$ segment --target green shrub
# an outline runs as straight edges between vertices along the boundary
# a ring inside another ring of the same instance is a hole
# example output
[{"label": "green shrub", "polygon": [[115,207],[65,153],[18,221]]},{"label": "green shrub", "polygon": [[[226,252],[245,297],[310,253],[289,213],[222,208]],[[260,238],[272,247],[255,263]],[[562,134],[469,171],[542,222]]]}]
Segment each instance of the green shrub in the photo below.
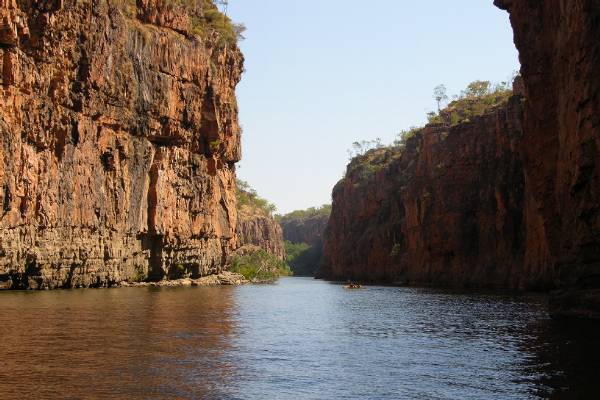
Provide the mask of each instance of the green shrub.
[{"label": "green shrub", "polygon": [[212,153],[216,153],[219,151],[220,147],[221,141],[217,139],[217,140],[210,141],[209,146]]},{"label": "green shrub", "polygon": [[112,4],[116,3],[116,7],[120,9],[126,17],[131,18],[136,18],[137,8],[136,0],[121,0]]},{"label": "green shrub", "polygon": [[286,260],[295,276],[314,276],[320,265],[322,258],[322,244],[313,245],[313,246],[303,243],[298,244],[287,241],[285,242]]},{"label": "green shrub", "polygon": [[218,32],[217,47],[233,46],[236,45],[237,41],[243,39],[243,33],[246,29],[244,25],[233,23],[230,18],[221,12],[212,0],[203,0],[203,17],[192,17],[190,21],[190,30],[195,34],[205,38],[210,31]]},{"label": "green shrub", "polygon": [[395,261],[399,261],[402,255],[403,248],[401,244],[397,243],[395,243],[390,253],[390,257]]},{"label": "green shrub", "polygon": [[[233,23],[231,19],[220,11],[213,0],[166,0],[165,3],[169,8],[182,7],[186,9],[189,15],[189,30],[192,34],[205,39],[210,36],[212,32],[217,32],[217,41],[216,43],[218,47],[233,46],[240,40],[244,39],[243,34],[246,28],[243,24],[239,24]],[[136,16],[137,7],[136,0],[120,0],[117,5],[127,17],[132,18]],[[197,3],[201,3],[201,13]]]},{"label": "green shrub", "polygon": [[245,181],[238,179],[236,181],[237,188],[236,195],[238,210],[241,210],[247,208],[254,212],[261,213],[267,215],[272,215],[276,210],[276,206],[265,199],[260,197],[254,189]]},{"label": "green shrub", "polygon": [[409,128],[410,129],[400,131],[400,133],[398,133],[397,137],[394,141],[393,145],[397,147],[401,147],[406,145],[407,141],[415,137],[424,128],[420,127],[413,126]]},{"label": "green shrub", "polygon": [[329,218],[330,213],[332,208],[331,204],[325,204],[320,207],[311,207],[305,210],[296,210],[284,215],[278,215],[277,218],[279,222],[284,223],[294,221],[303,221],[314,218]]},{"label": "green shrub", "polygon": [[357,186],[370,181],[369,178],[383,170],[394,161],[401,157],[402,153],[397,147],[384,147],[370,150],[364,154],[354,157],[348,165],[346,171],[346,176],[352,179]]},{"label": "green shrub", "polygon": [[206,37],[206,33],[204,20],[201,18],[196,16],[192,16],[191,18],[190,16],[190,26],[191,24],[190,30],[193,34],[199,36],[203,38]]},{"label": "green shrub", "polygon": [[305,251],[309,249],[311,246],[305,243],[293,243],[289,241],[285,241],[285,245],[286,259],[288,263],[292,263],[297,257]]},{"label": "green shrub", "polygon": [[513,94],[512,88],[505,82],[493,86],[490,81],[474,81],[468,85],[454,101],[450,102],[446,108],[441,110],[439,114],[431,113],[434,117],[434,122],[442,122],[451,126],[470,121],[474,117],[483,115],[493,110],[494,108],[507,101]]},{"label": "green shrub", "polygon": [[238,255],[234,256],[230,265],[229,270],[232,272],[241,274],[247,279],[251,281],[272,281],[282,276],[290,276],[292,273],[287,264],[262,249],[258,249],[243,255]]},{"label": "green shrub", "polygon": [[145,273],[143,268],[141,267],[136,267],[134,276],[131,278],[131,282],[145,282],[148,278],[147,274]]}]

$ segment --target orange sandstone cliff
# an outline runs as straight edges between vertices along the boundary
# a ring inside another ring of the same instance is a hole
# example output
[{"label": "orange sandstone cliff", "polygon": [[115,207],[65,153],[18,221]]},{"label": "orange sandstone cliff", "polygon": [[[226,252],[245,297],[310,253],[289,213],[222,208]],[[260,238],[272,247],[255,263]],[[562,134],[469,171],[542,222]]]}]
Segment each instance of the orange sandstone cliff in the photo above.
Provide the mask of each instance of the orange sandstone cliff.
[{"label": "orange sandstone cliff", "polygon": [[218,31],[205,24],[205,12],[214,16],[217,8],[208,0],[189,8],[164,0],[115,1],[111,0],[60,0],[30,1],[0,0],[0,286],[6,288],[44,288],[106,286],[126,280],[172,278],[184,272],[196,277],[221,271],[230,252],[236,247],[235,163],[240,159],[240,133],[234,89],[242,74],[243,57],[234,43],[225,43]]},{"label": "orange sandstone cliff", "polygon": [[404,146],[372,150],[352,160],[347,169],[346,176],[333,189],[333,208],[325,234],[324,251],[324,265],[317,275],[331,279],[402,283],[425,285],[523,287],[546,285],[545,277],[525,276],[520,272],[524,253],[524,231],[522,209],[524,180],[521,161],[516,151],[522,140],[522,97],[514,96],[507,103],[484,115],[455,126],[429,125],[408,140]]},{"label": "orange sandstone cliff", "polygon": [[237,228],[238,244],[241,246],[255,246],[261,248],[281,261],[285,259],[285,252],[283,231],[281,226],[272,215],[255,210],[242,207],[238,213],[238,223]]},{"label": "orange sandstone cliff", "polygon": [[516,289],[560,289],[555,305],[561,310],[588,315],[600,315],[600,43],[600,8],[596,0],[547,0],[496,0],[495,4],[509,12],[522,67],[523,89],[505,105],[475,120],[452,127],[430,125],[408,142],[403,152],[377,150],[367,154],[368,162],[353,160],[344,178],[333,191],[333,209],[325,237],[325,264],[319,274],[326,278],[458,286],[486,286]]}]

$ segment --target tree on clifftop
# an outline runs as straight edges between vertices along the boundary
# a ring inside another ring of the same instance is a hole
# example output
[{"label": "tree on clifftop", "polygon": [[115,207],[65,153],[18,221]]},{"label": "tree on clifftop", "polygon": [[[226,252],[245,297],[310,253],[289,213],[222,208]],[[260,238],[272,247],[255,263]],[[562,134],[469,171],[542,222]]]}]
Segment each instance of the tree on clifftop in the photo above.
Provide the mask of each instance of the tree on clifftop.
[{"label": "tree on clifftop", "polygon": [[491,87],[491,81],[482,81],[478,80],[471,83],[467,86],[466,90],[462,92],[462,96],[466,98],[477,98],[482,97],[490,93]]},{"label": "tree on clifftop", "polygon": [[441,110],[441,103],[447,100],[448,100],[447,91],[445,85],[441,84],[434,88],[434,97],[437,103],[438,111],[439,113]]}]

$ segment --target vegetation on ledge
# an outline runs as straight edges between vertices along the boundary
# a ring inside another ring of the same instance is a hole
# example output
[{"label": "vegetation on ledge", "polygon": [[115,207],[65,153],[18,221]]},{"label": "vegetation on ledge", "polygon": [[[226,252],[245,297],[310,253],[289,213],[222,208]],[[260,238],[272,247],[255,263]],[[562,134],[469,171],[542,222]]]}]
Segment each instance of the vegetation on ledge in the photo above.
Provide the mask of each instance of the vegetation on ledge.
[{"label": "vegetation on ledge", "polygon": [[[233,46],[240,40],[244,39],[243,34],[246,29],[243,24],[235,23],[225,14],[218,9],[217,5],[222,5],[227,6],[227,0],[220,0],[213,2],[213,0],[203,0],[203,17],[191,17],[191,31],[195,34],[203,38],[207,37],[211,30],[218,33],[218,37],[217,46],[222,47],[228,45]],[[180,3],[190,2],[190,0],[176,0]]]},{"label": "vegetation on ledge", "polygon": [[237,254],[233,256],[229,267],[229,271],[243,275],[248,280],[252,282],[268,282],[273,281],[282,276],[291,276],[292,273],[289,267],[285,262],[278,259],[264,250],[254,246],[246,246],[245,248],[239,249]]},{"label": "vegetation on ledge", "polygon": [[284,215],[278,215],[277,218],[280,223],[284,223],[296,220],[303,221],[313,218],[328,218],[331,213],[331,204],[325,204],[319,207],[311,207],[305,210],[296,210]]},{"label": "vegetation on ledge", "polygon": [[[428,120],[428,126],[438,125],[443,127],[450,128],[460,124],[470,122],[473,118],[481,116],[491,112],[498,107],[506,103],[513,94],[513,90],[509,83],[503,82],[494,85],[489,81],[473,81],[459,95],[453,96],[453,100],[448,103],[445,108],[441,108],[448,100],[445,85],[440,85],[434,89],[434,98],[438,105],[438,112],[431,112],[427,114]],[[411,142],[415,143],[426,127],[411,127],[407,130],[402,130],[392,144],[388,146],[384,145],[380,140],[354,142],[349,152],[350,159],[345,176],[351,176],[357,184],[368,181],[369,177],[382,170],[392,162],[400,158],[405,147]]]},{"label": "vegetation on ledge", "polygon": [[467,86],[458,96],[454,96],[454,100],[449,103],[445,109],[439,109],[440,105],[448,99],[444,85],[440,85],[434,89],[434,97],[438,103],[438,113],[432,112],[428,113],[428,123],[441,124],[453,126],[465,122],[469,122],[471,118],[484,115],[505,102],[513,95],[513,90],[509,83],[504,82],[494,85],[489,81],[474,81]]},{"label": "vegetation on ledge", "polygon": [[[187,13],[189,16],[189,33],[197,36],[203,39],[207,39],[215,34],[217,47],[222,48],[228,46],[235,46],[239,40],[244,40],[243,34],[246,29],[245,25],[240,23],[235,23],[223,12],[218,8],[221,6],[226,8],[228,4],[228,0],[165,0],[164,5],[167,11],[172,11],[180,13]],[[116,3],[128,18],[135,18],[138,12],[136,0],[121,0]]]},{"label": "vegetation on ledge", "polygon": [[245,181],[238,179],[236,181],[237,189],[236,194],[238,210],[246,211],[252,214],[261,214],[267,216],[272,215],[276,210],[276,206],[265,199],[260,197],[256,191]]}]

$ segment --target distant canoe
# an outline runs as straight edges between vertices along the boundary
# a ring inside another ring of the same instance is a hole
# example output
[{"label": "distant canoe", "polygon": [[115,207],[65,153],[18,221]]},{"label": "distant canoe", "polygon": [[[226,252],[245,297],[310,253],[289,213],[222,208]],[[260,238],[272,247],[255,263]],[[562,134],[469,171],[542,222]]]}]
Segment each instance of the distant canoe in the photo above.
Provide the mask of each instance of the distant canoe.
[{"label": "distant canoe", "polygon": [[361,289],[363,285],[352,283],[345,285],[344,288],[349,289]]}]

